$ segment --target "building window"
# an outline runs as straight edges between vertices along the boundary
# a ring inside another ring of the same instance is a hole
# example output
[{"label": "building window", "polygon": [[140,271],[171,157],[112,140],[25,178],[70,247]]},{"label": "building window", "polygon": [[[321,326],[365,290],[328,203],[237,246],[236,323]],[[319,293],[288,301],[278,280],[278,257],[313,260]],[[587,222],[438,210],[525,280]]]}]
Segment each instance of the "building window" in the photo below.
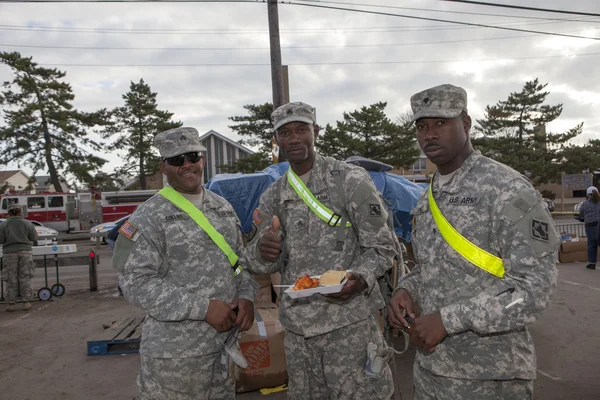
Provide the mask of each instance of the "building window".
[{"label": "building window", "polygon": [[412,165],[411,170],[414,171],[425,171],[427,168],[427,159],[425,158],[420,158]]},{"label": "building window", "polygon": [[234,163],[236,160],[235,152],[236,148],[229,144],[226,144],[227,154],[227,164],[230,165],[234,164]]}]

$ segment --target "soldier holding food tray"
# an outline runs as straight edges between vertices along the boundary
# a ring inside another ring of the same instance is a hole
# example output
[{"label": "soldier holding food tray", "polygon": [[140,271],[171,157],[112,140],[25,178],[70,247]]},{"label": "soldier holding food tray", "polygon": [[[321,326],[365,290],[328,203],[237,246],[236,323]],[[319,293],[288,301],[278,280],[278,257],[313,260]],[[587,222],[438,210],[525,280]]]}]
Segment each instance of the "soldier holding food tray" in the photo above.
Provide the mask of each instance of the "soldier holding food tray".
[{"label": "soldier holding food tray", "polygon": [[387,399],[393,394],[393,381],[388,362],[393,352],[385,343],[373,311],[385,306],[376,280],[391,268],[396,249],[393,234],[387,226],[387,212],[369,175],[365,169],[316,154],[314,145],[319,132],[314,108],[304,103],[296,102],[281,106],[273,112],[272,117],[277,142],[290,163],[290,169],[265,191],[253,216],[256,233],[249,245],[249,267],[254,273],[263,274],[281,272],[283,284],[294,285],[299,278],[320,276],[330,270],[339,271],[352,270],[337,278],[346,282],[338,293],[297,298],[284,293],[280,305],[280,321],[286,329],[285,346],[289,382],[288,399]]}]

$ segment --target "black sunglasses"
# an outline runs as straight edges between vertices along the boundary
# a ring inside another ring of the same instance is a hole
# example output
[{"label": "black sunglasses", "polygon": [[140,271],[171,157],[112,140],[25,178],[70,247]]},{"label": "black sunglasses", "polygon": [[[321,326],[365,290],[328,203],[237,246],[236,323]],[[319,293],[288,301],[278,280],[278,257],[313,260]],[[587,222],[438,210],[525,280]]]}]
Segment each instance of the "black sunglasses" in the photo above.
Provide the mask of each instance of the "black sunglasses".
[{"label": "black sunglasses", "polygon": [[162,160],[173,166],[183,166],[186,158],[190,163],[194,164],[200,161],[203,156],[200,152],[189,152],[191,153],[186,153],[171,157],[165,158]]}]

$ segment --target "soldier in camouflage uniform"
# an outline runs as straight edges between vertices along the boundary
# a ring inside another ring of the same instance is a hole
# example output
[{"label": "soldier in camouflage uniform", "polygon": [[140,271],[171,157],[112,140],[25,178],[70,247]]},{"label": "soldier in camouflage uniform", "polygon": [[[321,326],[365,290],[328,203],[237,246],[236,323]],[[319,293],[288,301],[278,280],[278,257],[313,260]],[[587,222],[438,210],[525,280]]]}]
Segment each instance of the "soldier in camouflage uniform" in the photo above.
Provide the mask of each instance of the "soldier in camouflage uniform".
[{"label": "soldier in camouflage uniform", "polygon": [[[393,383],[388,362],[392,351],[385,345],[382,334],[374,316],[374,309],[382,308],[383,304],[377,281],[392,265],[395,249],[391,231],[386,225],[387,213],[368,173],[359,167],[315,154],[314,143],[319,131],[313,107],[297,101],[280,107],[272,115],[277,142],[290,163],[290,167],[318,201],[341,217],[342,228],[328,224],[313,212],[288,183],[288,172],[269,187],[263,194],[253,216],[254,224],[257,231],[248,248],[253,273],[266,274],[281,271],[282,283],[291,285],[304,274],[319,275],[329,270],[353,270],[348,274],[349,280],[339,294],[295,299],[284,294],[279,305],[280,321],[286,329],[285,342],[287,369],[289,377],[288,398],[293,400],[348,399],[387,399],[393,394]],[[374,372],[366,368],[368,343],[373,344],[384,361],[380,370]],[[346,227],[346,221],[352,223],[351,227]]]},{"label": "soldier in camouflage uniform", "polygon": [[236,275],[225,254],[188,214],[160,194],[154,196],[138,208],[127,222],[121,227],[113,258],[114,267],[119,271],[119,282],[127,300],[147,311],[147,315],[143,328],[141,348],[141,370],[138,380],[142,399],[171,400],[232,399],[236,396],[233,377],[228,374],[228,363],[223,345],[235,328],[245,332],[253,323],[253,301],[258,287],[245,268],[244,251],[239,221],[232,207],[225,199],[201,187],[205,160],[201,152],[206,150],[200,143],[197,130],[192,128],[178,128],[158,134],[154,141],[162,156],[160,167],[171,188],[181,194],[201,211],[241,259],[242,272]]},{"label": "soldier in camouflage uniform", "polygon": [[32,298],[31,279],[34,274],[34,266],[31,241],[37,245],[37,234],[34,225],[22,217],[22,210],[19,205],[13,204],[8,207],[8,218],[4,223],[0,224],[0,245],[2,245],[3,255],[3,263],[2,280],[6,281],[6,301],[8,304],[6,311],[10,312],[15,310],[15,303],[18,296],[20,296],[23,302],[23,306],[25,310],[29,310],[33,307],[30,302]]},{"label": "soldier in camouflage uniform", "polygon": [[[450,85],[441,85],[416,94],[411,99],[419,144],[424,153],[439,168],[431,183],[434,203],[451,226],[473,244],[494,256],[503,273],[495,276],[487,263],[468,262],[440,233],[440,226],[434,219],[427,191],[420,200],[414,212],[413,243],[418,266],[402,279],[390,302],[390,321],[392,325],[409,333],[412,341],[419,347],[414,366],[414,400],[471,399],[532,399],[533,380],[536,376],[536,360],[533,341],[526,327],[536,320],[547,306],[556,284],[556,252],[559,240],[553,221],[541,197],[527,179],[512,169],[481,155],[480,151],[474,151],[470,141],[471,118],[467,115],[467,95],[464,89]],[[404,311],[415,320],[410,324],[403,315]],[[443,230],[452,243],[454,236]]]}]

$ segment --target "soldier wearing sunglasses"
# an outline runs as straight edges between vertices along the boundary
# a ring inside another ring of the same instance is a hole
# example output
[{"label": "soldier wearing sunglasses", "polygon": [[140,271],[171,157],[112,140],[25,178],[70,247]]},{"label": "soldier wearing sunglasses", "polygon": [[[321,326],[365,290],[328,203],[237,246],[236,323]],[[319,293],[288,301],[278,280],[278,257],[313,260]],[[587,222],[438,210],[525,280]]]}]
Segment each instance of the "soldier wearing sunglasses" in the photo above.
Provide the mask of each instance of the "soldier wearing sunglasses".
[{"label": "soldier wearing sunglasses", "polygon": [[[141,369],[138,381],[142,399],[235,399],[234,381],[228,370],[228,355],[241,367],[247,366],[236,339],[238,332],[248,330],[253,324],[253,300],[258,288],[252,277],[244,268],[246,264],[239,220],[231,205],[221,197],[203,188],[202,181],[205,159],[197,130],[191,128],[178,128],[158,134],[154,140],[161,156],[160,169],[167,179],[169,185],[138,208],[127,222],[121,227],[112,262],[118,271],[122,289],[126,299],[147,311],[140,351]],[[215,240],[214,231],[221,239]]]}]

